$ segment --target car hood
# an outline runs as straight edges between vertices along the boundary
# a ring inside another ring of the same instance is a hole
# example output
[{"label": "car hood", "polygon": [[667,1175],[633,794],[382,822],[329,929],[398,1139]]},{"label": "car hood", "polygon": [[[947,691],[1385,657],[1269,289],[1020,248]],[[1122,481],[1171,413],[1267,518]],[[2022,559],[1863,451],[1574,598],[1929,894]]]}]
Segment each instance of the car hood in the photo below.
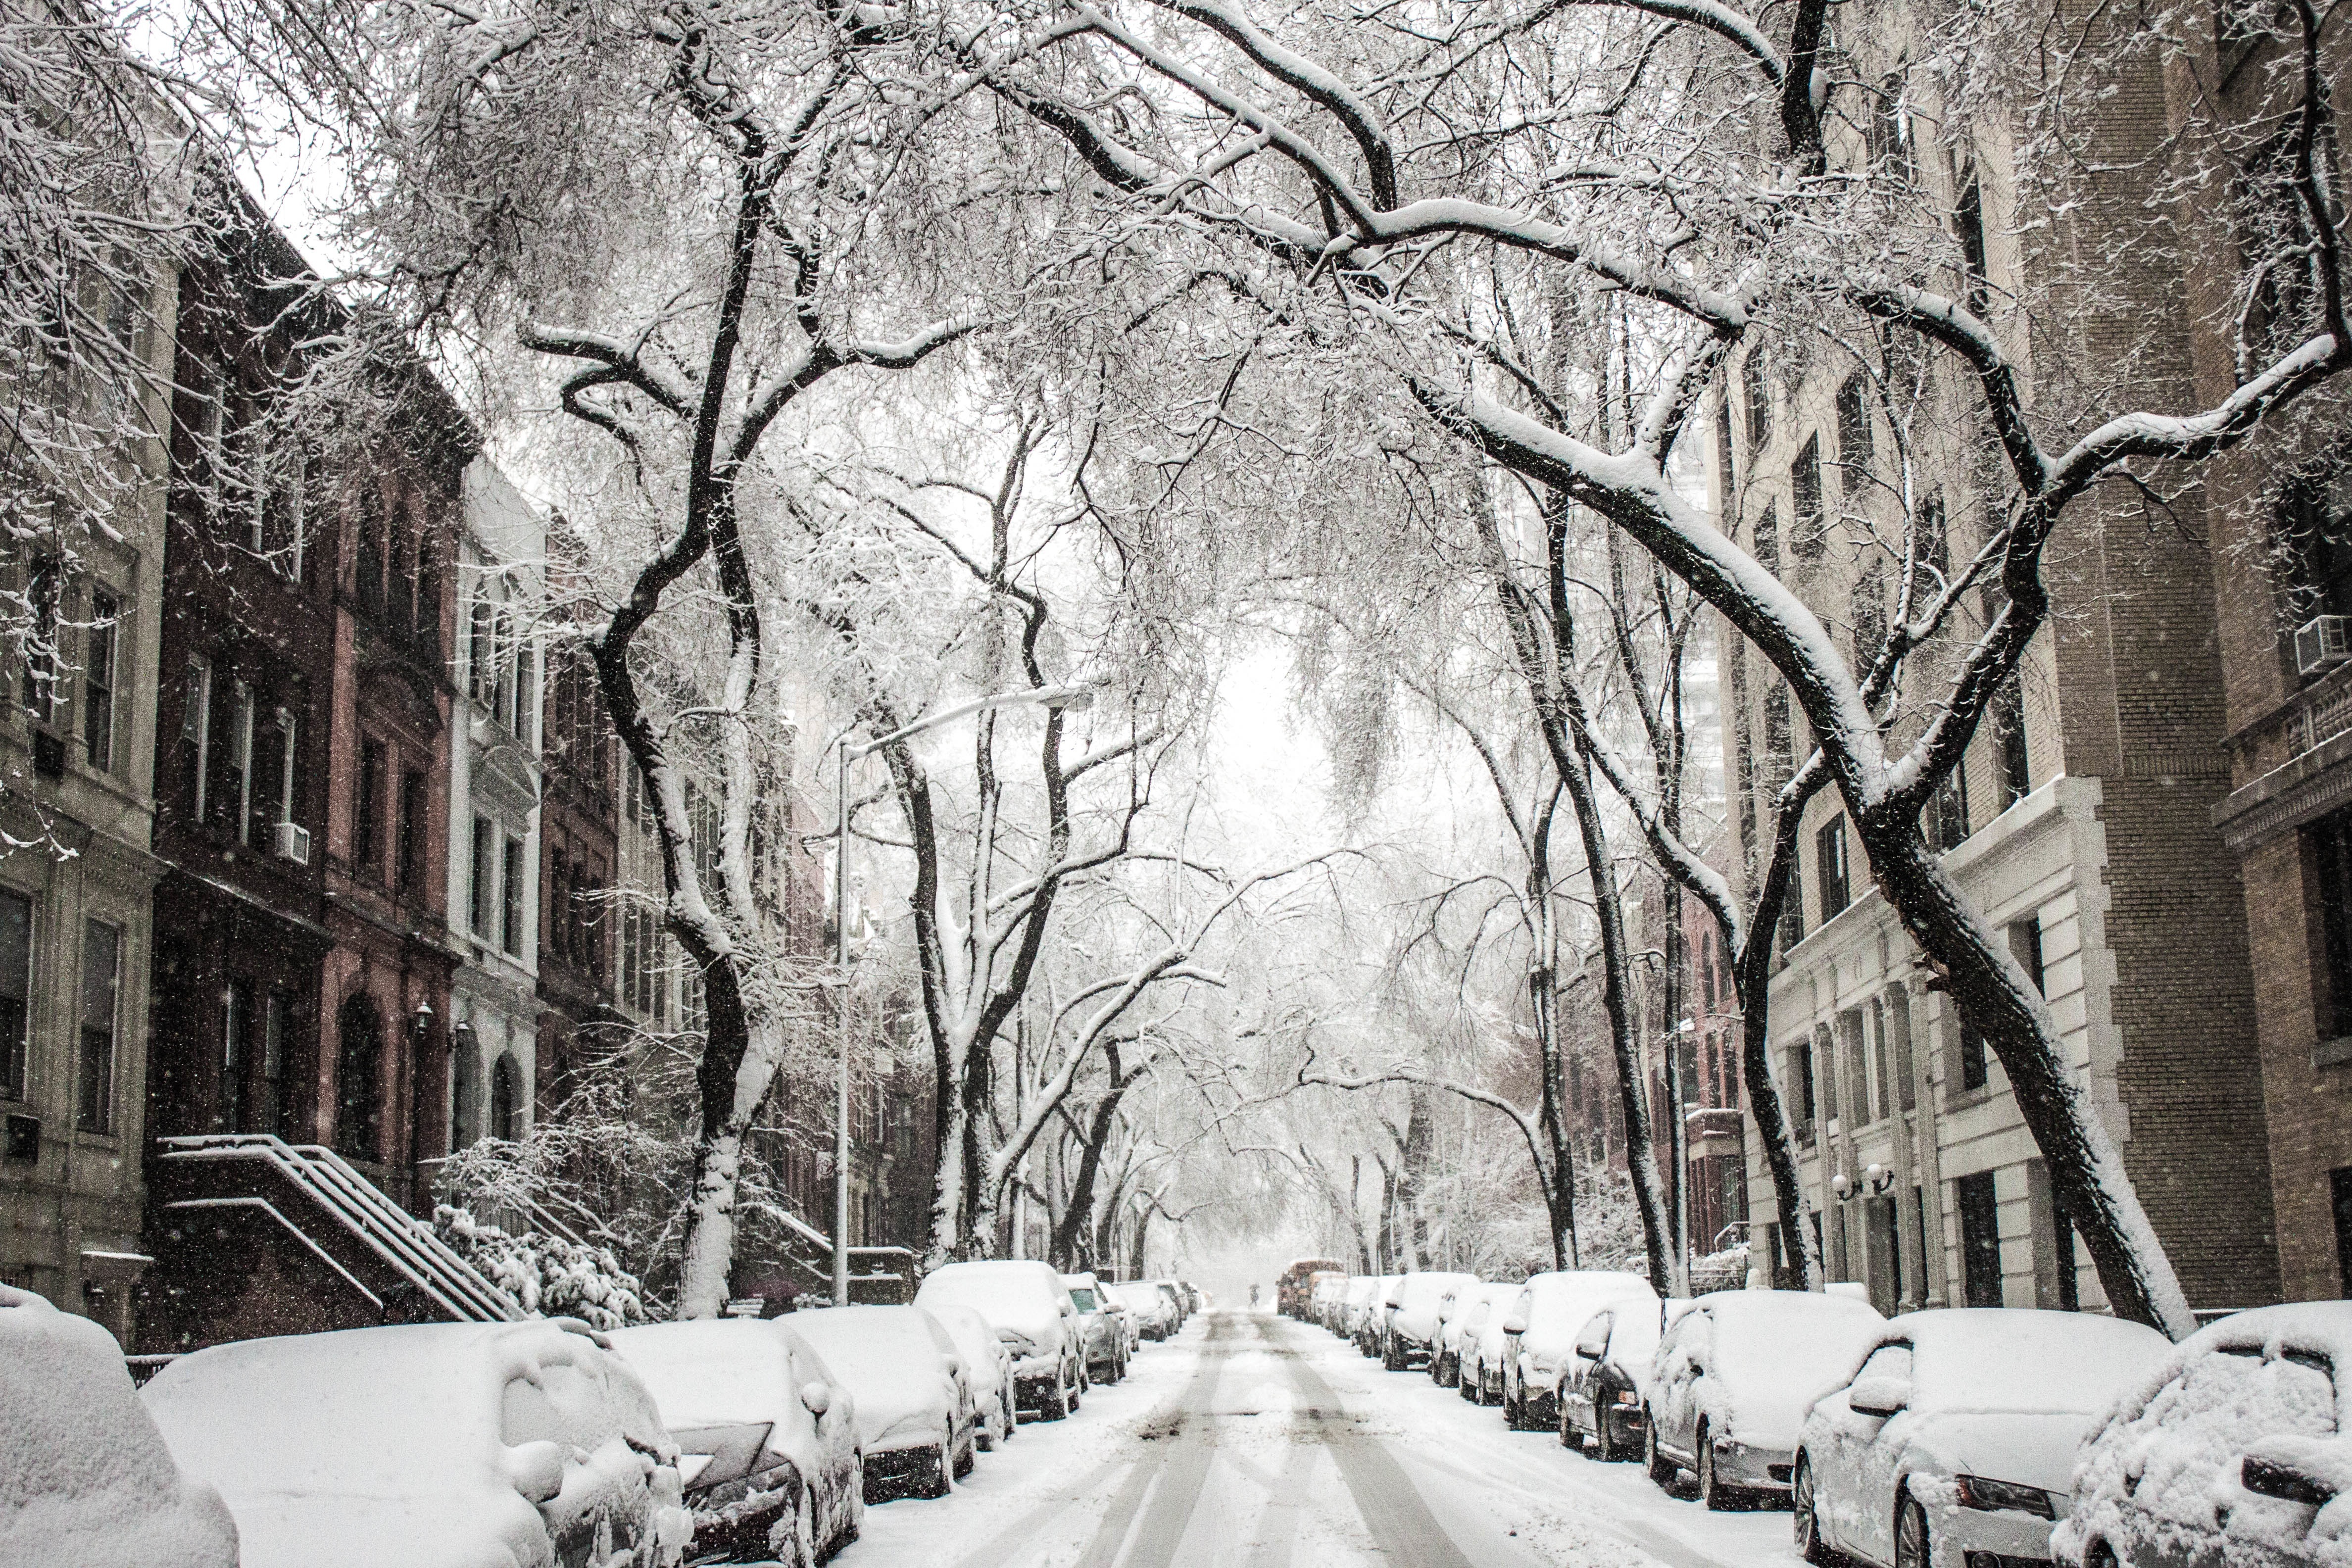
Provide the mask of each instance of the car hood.
[{"label": "car hood", "polygon": [[1904,1436],[1914,1456],[1914,1468],[1930,1468],[1948,1474],[1964,1473],[2038,1487],[2062,1498],[2068,1494],[2076,1451],[2097,1417],[2078,1413],[1953,1411],[1921,1415],[1908,1418],[1916,1425]]},{"label": "car hood", "polygon": [[437,1492],[388,1498],[330,1493],[247,1492],[230,1499],[230,1508],[238,1528],[240,1568],[553,1568],[552,1547],[537,1510],[510,1489],[502,1497],[489,1490],[459,1499]]}]

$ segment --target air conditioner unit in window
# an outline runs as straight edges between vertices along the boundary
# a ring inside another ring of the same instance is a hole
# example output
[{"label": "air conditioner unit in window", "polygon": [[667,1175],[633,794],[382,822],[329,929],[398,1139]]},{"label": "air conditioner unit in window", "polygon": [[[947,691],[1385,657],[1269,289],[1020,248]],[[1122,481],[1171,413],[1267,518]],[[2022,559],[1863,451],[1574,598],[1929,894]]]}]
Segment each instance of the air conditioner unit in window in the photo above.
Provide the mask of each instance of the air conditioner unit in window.
[{"label": "air conditioner unit in window", "polygon": [[2294,655],[2299,676],[2309,677],[2352,660],[2352,616],[2335,615],[2317,616],[2295,630],[2294,637]]},{"label": "air conditioner unit in window", "polygon": [[289,821],[277,824],[275,829],[275,849],[278,856],[298,865],[308,866],[310,853],[310,833],[299,824]]}]

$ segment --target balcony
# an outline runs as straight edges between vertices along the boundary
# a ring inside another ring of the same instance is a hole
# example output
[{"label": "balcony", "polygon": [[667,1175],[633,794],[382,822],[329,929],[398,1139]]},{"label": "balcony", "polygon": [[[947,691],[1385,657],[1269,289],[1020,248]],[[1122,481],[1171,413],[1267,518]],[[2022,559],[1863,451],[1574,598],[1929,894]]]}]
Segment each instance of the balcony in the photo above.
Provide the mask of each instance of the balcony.
[{"label": "balcony", "polygon": [[2291,695],[2242,728],[2230,742],[2241,777],[2255,774],[2212,807],[2211,818],[2229,847],[2239,854],[2352,800],[2352,665],[2346,665]]}]

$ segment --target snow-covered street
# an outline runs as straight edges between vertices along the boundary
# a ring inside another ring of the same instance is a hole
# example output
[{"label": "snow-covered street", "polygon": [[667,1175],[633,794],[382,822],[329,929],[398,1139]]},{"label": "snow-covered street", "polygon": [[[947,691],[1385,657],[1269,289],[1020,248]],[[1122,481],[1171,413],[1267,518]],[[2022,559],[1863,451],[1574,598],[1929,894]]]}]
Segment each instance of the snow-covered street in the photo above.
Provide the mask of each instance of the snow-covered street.
[{"label": "snow-covered street", "polygon": [[1636,1464],[1599,1465],[1565,1450],[1551,1434],[1508,1432],[1496,1410],[1471,1405],[1420,1372],[1389,1373],[1328,1331],[1265,1313],[1218,1309],[1200,1314],[1176,1339],[1141,1353],[1123,1384],[1096,1387],[1067,1422],[1024,1424],[1014,1442],[982,1460],[950,1499],[870,1507],[862,1541],[841,1553],[841,1568],[1288,1568],[1381,1563],[1424,1568],[1529,1568],[1540,1564],[1751,1568],[1793,1563],[1786,1511],[1711,1514],[1653,1488]]}]

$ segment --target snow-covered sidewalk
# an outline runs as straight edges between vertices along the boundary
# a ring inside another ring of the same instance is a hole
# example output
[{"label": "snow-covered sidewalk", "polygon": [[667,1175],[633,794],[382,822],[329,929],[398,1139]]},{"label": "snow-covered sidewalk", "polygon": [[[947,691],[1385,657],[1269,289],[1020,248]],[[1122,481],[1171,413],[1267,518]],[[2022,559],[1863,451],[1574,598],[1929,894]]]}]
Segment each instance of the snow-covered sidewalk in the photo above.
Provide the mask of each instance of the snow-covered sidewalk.
[{"label": "snow-covered sidewalk", "polygon": [[1028,1424],[943,1501],[901,1501],[867,1510],[864,1540],[841,1554],[841,1568],[1321,1568],[1360,1564],[1418,1568],[1769,1568],[1793,1563],[1787,1512],[1713,1514],[1652,1487],[1637,1465],[1592,1463],[1561,1447],[1551,1434],[1507,1432],[1497,1410],[1469,1405],[1421,1373],[1390,1373],[1326,1331],[1265,1314],[1230,1310],[1202,1314],[1176,1341],[1146,1350],[1123,1384],[1096,1387],[1067,1422]]}]

